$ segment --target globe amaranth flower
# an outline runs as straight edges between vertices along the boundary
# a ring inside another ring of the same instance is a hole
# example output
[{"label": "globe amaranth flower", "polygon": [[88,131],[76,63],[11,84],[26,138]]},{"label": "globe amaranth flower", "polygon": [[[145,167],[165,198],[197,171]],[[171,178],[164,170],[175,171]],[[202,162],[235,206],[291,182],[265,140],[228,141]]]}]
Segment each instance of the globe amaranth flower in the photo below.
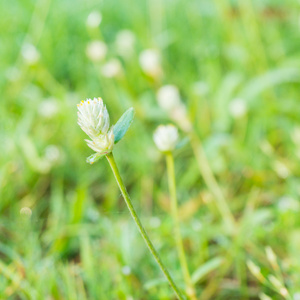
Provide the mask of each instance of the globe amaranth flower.
[{"label": "globe amaranth flower", "polygon": [[170,124],[171,125],[160,125],[155,131],[153,135],[153,138],[156,145],[159,150],[163,152],[166,152],[174,150],[178,141],[178,131],[176,127],[175,126]]},{"label": "globe amaranth flower", "polygon": [[85,101],[81,101],[81,103],[77,104],[78,110],[78,123],[82,130],[89,136],[91,140],[86,140],[88,146],[96,152],[97,154],[102,155],[109,153],[112,151],[114,144],[114,140],[113,127],[114,126],[110,127],[110,121],[108,111],[101,98],[94,98],[93,100],[89,99]]}]

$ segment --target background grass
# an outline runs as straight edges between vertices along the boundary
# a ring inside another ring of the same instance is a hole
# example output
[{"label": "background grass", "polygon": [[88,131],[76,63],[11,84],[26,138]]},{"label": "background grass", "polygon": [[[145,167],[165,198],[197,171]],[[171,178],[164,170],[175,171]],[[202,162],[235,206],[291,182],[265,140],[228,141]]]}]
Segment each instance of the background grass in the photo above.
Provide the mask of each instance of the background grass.
[{"label": "background grass", "polygon": [[[294,300],[300,297],[300,275],[299,162],[300,158],[299,91],[300,72],[299,33],[299,3],[293,0],[235,1],[200,1],[166,0],[134,1],[25,0],[21,1],[1,1],[0,6],[0,85],[1,91],[0,130],[0,299],[173,299],[173,294],[148,252],[129,216],[107,162],[103,160],[92,166],[85,163],[85,158],[92,153],[83,140],[85,136],[76,123],[76,104],[82,99],[101,96],[107,105],[113,124],[130,105],[137,110],[135,122],[114,153],[135,205],[153,241],[178,284],[183,288],[183,280],[172,234],[173,224],[170,215],[165,162],[154,146],[151,135],[158,124],[170,122],[169,116],[156,103],[156,92],[163,84],[173,84],[178,87],[197,135],[201,141],[211,168],[237,221],[235,236],[228,233],[216,207],[214,195],[204,182],[197,166],[195,155],[190,144],[175,153],[176,175],[182,220],[181,227],[190,270],[194,276],[199,299],[257,299],[262,291],[274,299],[283,299],[252,276],[246,265],[247,260],[255,261],[265,276],[275,273],[266,259],[265,246],[271,246],[278,256],[286,285]],[[148,48],[157,49],[161,55],[163,74],[158,79],[147,76],[139,66],[139,53]],[[115,42],[118,32],[129,28],[135,35],[134,54],[124,58],[118,54]],[[87,58],[85,52],[87,44],[95,39],[104,40],[109,50],[104,62],[94,63]],[[113,78],[105,78],[101,72],[102,65],[111,58],[119,59],[123,74]],[[230,112],[230,106],[236,98],[242,99],[247,109],[246,114],[236,119]],[[24,46],[34,44],[41,58],[33,65],[24,59]],[[103,21],[96,29],[86,28],[86,17],[94,10],[101,12]],[[31,207],[31,219],[19,213],[22,207]]]}]

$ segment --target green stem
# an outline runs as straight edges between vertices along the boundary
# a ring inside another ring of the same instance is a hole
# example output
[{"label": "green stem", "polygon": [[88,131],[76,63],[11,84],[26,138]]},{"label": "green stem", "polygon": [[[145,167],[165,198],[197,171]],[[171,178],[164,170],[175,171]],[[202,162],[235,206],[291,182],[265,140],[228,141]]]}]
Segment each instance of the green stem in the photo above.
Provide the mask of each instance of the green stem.
[{"label": "green stem", "polygon": [[174,224],[175,240],[179,258],[184,277],[185,283],[187,287],[187,293],[192,300],[197,300],[196,295],[194,285],[193,285],[189,271],[185,253],[184,249],[183,242],[180,230],[180,226],[178,210],[175,174],[174,160],[172,152],[167,152],[166,157],[168,176],[168,182],[171,199],[172,216],[173,218]]},{"label": "green stem", "polygon": [[214,195],[219,212],[223,219],[225,224],[230,231],[230,232],[234,232],[236,228],[235,220],[231,211],[217,182],[211,169],[204,150],[200,141],[195,134],[191,133],[190,135],[191,143],[199,168],[205,183],[210,191]]},{"label": "green stem", "polygon": [[142,236],[152,255],[156,261],[162,271],[166,277],[169,283],[180,300],[185,300],[181,292],[173,280],[167,269],[163,263],[158,253],[154,247],[139,218],[134,208],[129,195],[121,177],[112,153],[105,156],[106,157],[110,165],[116,180],[124,199],[132,217],[138,228]]}]

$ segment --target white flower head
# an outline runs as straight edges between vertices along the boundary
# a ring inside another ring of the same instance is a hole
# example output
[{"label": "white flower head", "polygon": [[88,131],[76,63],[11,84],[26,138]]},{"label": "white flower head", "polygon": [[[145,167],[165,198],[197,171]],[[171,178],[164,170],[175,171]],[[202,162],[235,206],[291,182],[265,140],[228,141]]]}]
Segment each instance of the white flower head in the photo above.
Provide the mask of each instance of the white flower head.
[{"label": "white flower head", "polygon": [[100,12],[96,11],[92,11],[88,16],[86,22],[86,26],[90,28],[97,28],[100,24],[102,20],[102,14],[101,16]]},{"label": "white flower head", "polygon": [[78,104],[78,124],[82,129],[92,140],[86,140],[89,147],[99,154],[103,154],[111,152],[114,144],[114,140],[113,127],[109,128],[110,126],[109,114],[101,98],[94,98],[93,100],[89,99]]},{"label": "white flower head", "polygon": [[21,52],[22,55],[27,64],[32,65],[36,63],[37,63],[40,58],[40,54],[36,47],[33,45],[29,43],[25,43],[22,47]]},{"label": "white flower head", "polygon": [[119,54],[126,57],[131,55],[134,51],[134,46],[136,38],[133,32],[127,29],[123,29],[125,30],[122,30],[117,34],[115,43],[117,51]]},{"label": "white flower head", "polygon": [[31,209],[27,207],[23,207],[22,209],[21,207],[20,214],[29,218],[30,218],[32,214],[32,210]]},{"label": "white flower head", "polygon": [[93,100],[89,99],[85,101],[81,101],[81,103],[77,104],[78,110],[78,124],[82,129],[91,139],[95,139],[100,135],[107,134],[110,124],[109,115],[105,105],[104,106],[102,98],[94,98]]},{"label": "white flower head", "polygon": [[89,43],[86,48],[86,54],[89,59],[96,62],[103,60],[105,58],[107,51],[107,46],[104,42],[99,40],[96,40]]},{"label": "white flower head", "polygon": [[101,72],[104,77],[111,78],[116,77],[122,73],[122,67],[119,60],[115,59],[112,59],[107,62],[107,63],[102,66]]},{"label": "white flower head", "polygon": [[55,116],[58,112],[59,111],[59,107],[57,99],[51,97],[44,100],[40,103],[38,107],[38,111],[39,115],[45,118],[51,118]]},{"label": "white flower head", "polygon": [[161,62],[160,55],[158,51],[154,49],[147,49],[140,53],[139,59],[140,65],[143,71],[148,75],[155,77],[159,76],[161,73]]},{"label": "white flower head", "polygon": [[157,100],[160,107],[167,111],[169,111],[180,105],[181,101],[179,91],[177,87],[173,85],[165,85],[158,90],[157,95]]},{"label": "white flower head", "polygon": [[171,125],[160,125],[155,131],[153,135],[153,138],[156,145],[159,150],[163,152],[166,152],[174,150],[179,138],[177,129],[175,126],[170,124]]},{"label": "white flower head", "polygon": [[236,98],[231,101],[229,105],[229,111],[233,118],[240,118],[244,116],[247,112],[247,108],[246,104],[244,100],[239,98]]}]

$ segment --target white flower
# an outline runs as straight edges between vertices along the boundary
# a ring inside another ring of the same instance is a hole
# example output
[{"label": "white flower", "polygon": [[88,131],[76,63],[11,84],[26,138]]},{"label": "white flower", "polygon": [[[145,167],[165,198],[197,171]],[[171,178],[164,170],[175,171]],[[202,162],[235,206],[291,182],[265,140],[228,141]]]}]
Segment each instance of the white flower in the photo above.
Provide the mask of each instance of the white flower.
[{"label": "white flower", "polygon": [[232,100],[229,105],[229,111],[232,116],[232,117],[236,118],[240,118],[244,116],[245,115],[247,111],[247,107],[245,101],[242,99],[239,98]]},{"label": "white flower", "polygon": [[113,127],[109,128],[110,124],[109,115],[105,105],[103,104],[103,100],[100,98],[94,98],[93,100],[89,99],[78,104],[78,124],[82,129],[92,140],[86,140],[88,146],[92,149],[99,154],[103,154],[111,152],[114,144],[114,140]]},{"label": "white flower", "polygon": [[96,40],[89,43],[86,48],[86,54],[89,59],[96,62],[103,60],[105,58],[107,51],[107,47],[105,43],[99,40]]},{"label": "white flower", "polygon": [[86,22],[86,26],[90,28],[97,28],[100,24],[102,20],[102,16],[99,11],[94,11],[90,13],[87,18]]},{"label": "white flower", "polygon": [[[111,152],[113,148],[115,139],[113,131],[113,126],[109,129],[109,115],[105,105],[103,104],[103,100],[100,98],[94,98],[93,100],[89,99],[82,101],[77,105],[78,109],[78,124],[81,128],[92,140],[85,140],[88,146],[92,149],[98,154],[105,154]],[[93,163],[95,158],[96,157],[88,159],[88,162]]]},{"label": "white flower", "polygon": [[55,145],[48,145],[45,150],[45,157],[49,162],[54,164],[55,163],[59,161],[62,156],[61,150]]},{"label": "white flower", "polygon": [[22,46],[21,53],[24,59],[29,65],[33,65],[33,64],[37,63],[40,57],[40,54],[34,45],[27,43]]},{"label": "white flower", "polygon": [[81,103],[77,104],[78,110],[78,124],[87,135],[92,139],[96,138],[100,135],[106,134],[108,132],[110,120],[109,119],[109,115],[105,105],[103,104],[103,100],[100,98],[94,98],[93,100],[89,99],[85,101],[81,101]]},{"label": "white flower", "polygon": [[115,77],[121,74],[121,70],[122,70],[120,62],[116,59],[112,59],[102,66],[101,72],[104,77],[111,78]]},{"label": "white flower", "polygon": [[126,57],[126,56],[130,56],[134,51],[134,44],[136,39],[134,34],[132,31],[128,30],[122,30],[117,34],[115,43],[117,51],[119,54]]},{"label": "white flower", "polygon": [[93,150],[98,153],[111,152],[113,148],[114,144],[114,140],[113,127],[111,127],[111,128],[107,134],[102,134],[92,140],[84,140],[86,141],[88,146]]},{"label": "white flower", "polygon": [[165,152],[174,150],[178,140],[178,132],[177,128],[173,125],[169,124],[171,125],[160,125],[155,131],[153,135],[153,138],[155,143],[157,147],[160,151]]},{"label": "white flower", "polygon": [[23,207],[22,209],[21,207],[20,214],[27,217],[31,217],[32,213],[31,209],[27,207]]},{"label": "white flower", "polygon": [[160,107],[168,111],[169,111],[176,107],[180,105],[181,101],[179,91],[177,87],[173,85],[165,85],[158,90],[157,95],[157,100]]},{"label": "white flower", "polygon": [[47,118],[51,118],[55,116],[58,112],[59,108],[58,104],[57,99],[51,97],[44,100],[39,104],[38,108],[38,112],[40,116]]},{"label": "white flower", "polygon": [[146,50],[145,50],[140,54],[139,59],[140,65],[143,71],[147,74],[151,76],[156,77],[160,75],[161,73],[161,69],[160,56],[158,51],[154,49],[148,49]]}]

